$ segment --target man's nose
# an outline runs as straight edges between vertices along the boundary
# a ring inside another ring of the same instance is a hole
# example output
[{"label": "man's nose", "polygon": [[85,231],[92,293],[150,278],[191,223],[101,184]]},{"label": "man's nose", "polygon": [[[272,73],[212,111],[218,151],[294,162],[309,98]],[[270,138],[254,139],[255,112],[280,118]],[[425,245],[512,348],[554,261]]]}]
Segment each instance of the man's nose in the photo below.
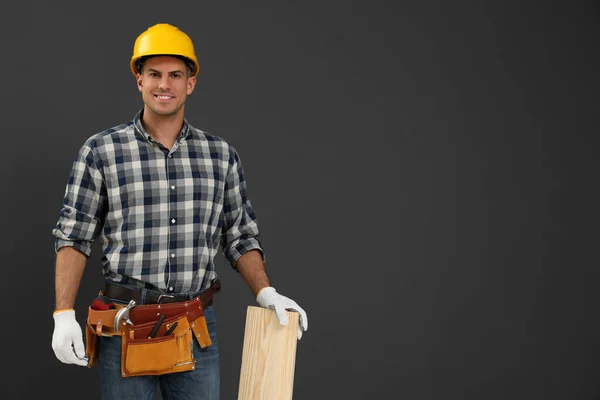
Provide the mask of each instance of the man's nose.
[{"label": "man's nose", "polygon": [[158,87],[161,89],[165,90],[170,88],[169,78],[168,77],[164,77],[160,79]]}]

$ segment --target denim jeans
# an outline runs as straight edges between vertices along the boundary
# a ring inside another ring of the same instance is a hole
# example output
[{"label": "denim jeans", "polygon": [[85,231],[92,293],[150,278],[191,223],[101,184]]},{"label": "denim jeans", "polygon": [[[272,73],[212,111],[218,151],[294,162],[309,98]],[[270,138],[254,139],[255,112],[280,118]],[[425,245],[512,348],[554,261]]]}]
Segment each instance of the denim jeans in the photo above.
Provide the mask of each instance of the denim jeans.
[{"label": "denim jeans", "polygon": [[212,344],[202,350],[194,338],[193,352],[196,363],[195,370],[154,376],[121,377],[121,336],[105,337],[99,337],[99,356],[98,363],[100,367],[101,389],[102,399],[111,400],[154,400],[157,384],[160,388],[163,400],[171,399],[184,400],[192,399],[203,400],[219,400],[220,376],[219,354],[216,331],[216,320],[214,315],[213,306],[208,306],[204,312]]}]

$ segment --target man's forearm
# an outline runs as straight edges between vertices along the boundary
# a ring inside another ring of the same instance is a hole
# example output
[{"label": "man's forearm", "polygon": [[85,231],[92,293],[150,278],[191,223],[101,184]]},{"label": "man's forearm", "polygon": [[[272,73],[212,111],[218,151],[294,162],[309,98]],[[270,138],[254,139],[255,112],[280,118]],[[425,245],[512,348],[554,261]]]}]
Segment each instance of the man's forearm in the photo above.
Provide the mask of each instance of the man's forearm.
[{"label": "man's forearm", "polygon": [[73,308],[80,283],[87,261],[87,256],[79,251],[71,247],[63,247],[57,252],[56,259],[55,287],[56,299],[56,310],[63,309]]},{"label": "man's forearm", "polygon": [[255,297],[261,289],[271,285],[265,269],[261,254],[258,250],[250,250],[241,256],[236,263],[236,267],[254,295]]}]

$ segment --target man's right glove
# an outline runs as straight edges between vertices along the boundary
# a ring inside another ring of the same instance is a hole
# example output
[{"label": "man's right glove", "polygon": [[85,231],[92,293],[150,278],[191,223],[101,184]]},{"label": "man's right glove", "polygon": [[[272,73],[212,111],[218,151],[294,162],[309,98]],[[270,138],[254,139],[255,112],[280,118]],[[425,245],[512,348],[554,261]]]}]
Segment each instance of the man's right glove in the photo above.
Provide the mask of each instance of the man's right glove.
[{"label": "man's right glove", "polygon": [[52,340],[52,347],[57,358],[62,362],[68,364],[75,364],[81,366],[88,366],[88,360],[85,354],[85,349],[82,337],[83,335],[81,328],[75,317],[75,310],[71,309],[55,311],[53,316],[55,324]]}]

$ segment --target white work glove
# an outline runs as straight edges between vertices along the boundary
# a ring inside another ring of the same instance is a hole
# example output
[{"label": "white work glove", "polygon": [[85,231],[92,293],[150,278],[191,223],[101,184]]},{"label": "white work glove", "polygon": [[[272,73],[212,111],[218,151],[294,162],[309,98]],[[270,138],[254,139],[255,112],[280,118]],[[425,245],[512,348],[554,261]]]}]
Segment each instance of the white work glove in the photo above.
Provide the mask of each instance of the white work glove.
[{"label": "white work glove", "polygon": [[81,366],[88,366],[88,359],[85,354],[85,349],[82,336],[83,336],[82,330],[75,317],[75,310],[69,310],[59,311],[54,313],[54,317],[55,325],[52,340],[52,347],[57,358],[62,362],[68,364],[75,364]]},{"label": "white work glove", "polygon": [[302,338],[303,331],[306,331],[308,327],[308,322],[306,313],[296,302],[276,292],[275,288],[269,286],[260,290],[256,298],[256,300],[261,306],[275,311],[281,325],[288,325],[288,317],[285,311],[286,310],[299,312],[298,341]]}]

